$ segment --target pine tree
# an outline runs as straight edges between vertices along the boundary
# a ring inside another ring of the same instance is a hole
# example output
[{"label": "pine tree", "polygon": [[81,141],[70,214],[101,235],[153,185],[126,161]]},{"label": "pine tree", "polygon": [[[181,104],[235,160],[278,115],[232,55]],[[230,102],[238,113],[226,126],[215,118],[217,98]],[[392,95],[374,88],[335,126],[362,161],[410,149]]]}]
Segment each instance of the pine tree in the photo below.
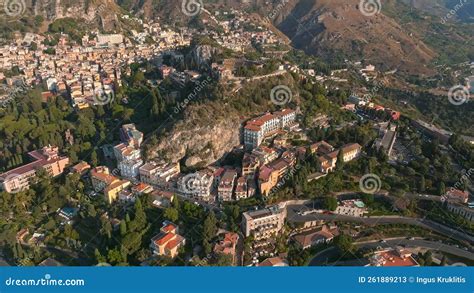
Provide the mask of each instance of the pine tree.
[{"label": "pine tree", "polygon": [[127,231],[127,226],[125,221],[121,221],[120,224],[120,234],[122,237],[126,235]]},{"label": "pine tree", "polygon": [[92,166],[96,167],[98,164],[98,156],[95,149],[94,149],[92,153],[91,154],[91,162]]}]

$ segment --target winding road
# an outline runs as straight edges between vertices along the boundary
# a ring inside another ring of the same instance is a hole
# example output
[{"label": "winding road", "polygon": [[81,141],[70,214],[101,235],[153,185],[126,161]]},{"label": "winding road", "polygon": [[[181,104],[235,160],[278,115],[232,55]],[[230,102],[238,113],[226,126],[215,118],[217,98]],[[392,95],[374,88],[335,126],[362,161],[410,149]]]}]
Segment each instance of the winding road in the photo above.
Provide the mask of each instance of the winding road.
[{"label": "winding road", "polygon": [[342,215],[330,214],[312,213],[304,215],[301,214],[302,211],[310,211],[313,209],[305,205],[290,205],[286,208],[288,213],[287,221],[297,223],[321,220],[328,221],[337,221],[354,222],[369,225],[396,224],[403,224],[417,226],[437,232],[450,238],[462,241],[466,241],[474,245],[474,237],[461,230],[457,230],[429,220],[423,219],[395,216],[367,217],[357,217]]},{"label": "winding road", "polygon": [[[421,248],[430,249],[447,253],[460,257],[472,260],[474,261],[474,253],[460,248],[442,243],[418,239],[409,240],[404,238],[399,238],[397,239],[392,239],[381,242],[377,241],[363,242],[354,243],[360,248],[369,248],[376,249],[380,247],[385,248],[393,248],[397,246],[403,246],[407,248]],[[336,247],[330,247],[316,254],[310,262],[308,266],[321,266],[326,265],[327,261],[332,258],[338,255],[338,251]]]}]

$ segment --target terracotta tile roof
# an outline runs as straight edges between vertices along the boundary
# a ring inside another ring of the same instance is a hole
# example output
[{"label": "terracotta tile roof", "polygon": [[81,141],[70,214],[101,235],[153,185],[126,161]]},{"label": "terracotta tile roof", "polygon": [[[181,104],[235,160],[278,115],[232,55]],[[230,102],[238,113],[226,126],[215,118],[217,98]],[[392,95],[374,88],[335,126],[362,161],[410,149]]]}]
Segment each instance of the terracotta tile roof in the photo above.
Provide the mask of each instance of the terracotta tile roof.
[{"label": "terracotta tile roof", "polygon": [[272,172],[274,171],[273,169],[268,167],[269,166],[263,166],[260,170],[259,175],[259,179],[266,181],[268,181],[270,177]]},{"label": "terracotta tile roof", "polygon": [[284,260],[279,257],[274,257],[272,258],[268,258],[262,262],[257,266],[261,267],[270,266],[272,267],[277,266],[288,266],[288,265]]},{"label": "terracotta tile roof", "polygon": [[169,233],[173,231],[177,228],[176,225],[175,225],[171,223],[167,225],[163,227],[162,226],[162,231],[166,233]]},{"label": "terracotta tile roof", "polygon": [[348,144],[342,147],[342,150],[344,154],[355,150],[357,149],[361,149],[363,147],[357,143],[352,143],[354,144]]},{"label": "terracotta tile roof", "polygon": [[154,240],[154,241],[157,246],[161,246],[165,244],[171,240],[176,236],[176,234],[168,233],[164,233],[160,235],[159,235],[157,239]]},{"label": "terracotta tile roof", "polygon": [[165,247],[170,250],[174,249],[175,248],[180,244],[181,244],[184,239],[182,236],[175,234],[176,237],[168,242]]},{"label": "terracotta tile roof", "polygon": [[261,127],[256,125],[248,124],[245,126],[245,130],[246,129],[257,132],[261,130]]},{"label": "terracotta tile roof", "polygon": [[386,251],[384,252],[376,253],[376,256],[379,258],[380,262],[379,264],[384,267],[407,267],[416,266],[419,264],[411,257],[402,257],[399,255],[394,251]]}]

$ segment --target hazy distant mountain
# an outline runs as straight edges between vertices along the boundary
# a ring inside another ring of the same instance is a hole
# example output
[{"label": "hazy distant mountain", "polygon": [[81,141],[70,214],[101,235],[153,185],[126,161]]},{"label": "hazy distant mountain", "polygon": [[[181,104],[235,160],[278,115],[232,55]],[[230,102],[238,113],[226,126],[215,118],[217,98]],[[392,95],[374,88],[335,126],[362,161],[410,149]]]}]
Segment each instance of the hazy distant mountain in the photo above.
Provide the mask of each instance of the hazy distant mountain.
[{"label": "hazy distant mountain", "polygon": [[[360,0],[203,0],[204,6],[209,11],[230,7],[260,14],[262,18],[270,21],[290,39],[295,47],[304,50],[308,53],[335,59],[351,58],[373,64],[385,71],[396,70],[412,75],[429,74],[434,73],[428,65],[439,56],[445,59],[457,54],[460,60],[466,61],[466,56],[474,56],[470,51],[472,47],[472,28],[463,24],[454,24],[457,18],[467,21],[472,19],[474,0],[438,0],[383,0],[380,12],[373,16],[365,16],[359,9]],[[97,24],[106,29],[118,29],[118,16],[122,13],[130,13],[152,19],[160,18],[161,21],[171,23],[185,23],[193,19],[182,12],[182,0],[29,0],[36,12],[51,20],[64,17],[81,18],[97,16]],[[448,24],[442,24],[442,19],[452,12]],[[462,44],[462,48],[457,45]]]},{"label": "hazy distant mountain", "polygon": [[450,15],[452,9],[455,13],[448,19],[455,21],[457,20],[465,22],[474,22],[474,0],[403,0],[403,2],[423,11],[428,13],[442,17],[446,17],[449,13]]}]

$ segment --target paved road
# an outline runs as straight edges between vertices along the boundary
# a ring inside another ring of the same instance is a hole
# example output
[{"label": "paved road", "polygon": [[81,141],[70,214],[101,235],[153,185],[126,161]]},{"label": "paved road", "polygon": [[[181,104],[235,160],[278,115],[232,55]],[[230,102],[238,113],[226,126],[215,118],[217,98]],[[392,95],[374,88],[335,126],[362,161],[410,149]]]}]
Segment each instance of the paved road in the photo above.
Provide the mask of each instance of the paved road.
[{"label": "paved road", "polygon": [[[444,252],[461,257],[472,260],[474,260],[474,253],[470,251],[466,251],[457,247],[437,242],[430,241],[419,239],[409,240],[401,238],[399,239],[386,240],[383,244],[377,241],[373,242],[367,242],[355,243],[358,247],[363,248],[371,248],[375,249],[378,247],[387,248],[391,247],[393,248],[401,245],[407,248],[423,248],[435,250]],[[330,247],[316,254],[310,262],[308,266],[321,266],[326,265],[327,261],[339,255],[337,247]]]},{"label": "paved road", "polygon": [[455,239],[468,242],[474,244],[474,237],[460,230],[455,230],[446,226],[427,220],[413,218],[394,216],[370,217],[364,217],[364,218],[341,215],[337,215],[314,213],[306,215],[297,214],[298,212],[311,210],[311,207],[300,205],[290,205],[288,208],[288,221],[298,223],[318,220],[331,221],[341,221],[362,223],[368,225],[397,224],[404,224],[418,226],[427,229],[432,230],[449,237]]},{"label": "paved road", "polygon": [[474,253],[454,246],[442,243],[430,241],[419,239],[412,240],[402,239],[395,239],[391,240],[388,240],[384,243],[377,242],[365,243],[356,243],[357,246],[361,247],[376,248],[379,246],[384,248],[389,247],[393,247],[402,245],[408,248],[415,248],[420,247],[444,252],[461,257],[469,259],[474,261]]}]

